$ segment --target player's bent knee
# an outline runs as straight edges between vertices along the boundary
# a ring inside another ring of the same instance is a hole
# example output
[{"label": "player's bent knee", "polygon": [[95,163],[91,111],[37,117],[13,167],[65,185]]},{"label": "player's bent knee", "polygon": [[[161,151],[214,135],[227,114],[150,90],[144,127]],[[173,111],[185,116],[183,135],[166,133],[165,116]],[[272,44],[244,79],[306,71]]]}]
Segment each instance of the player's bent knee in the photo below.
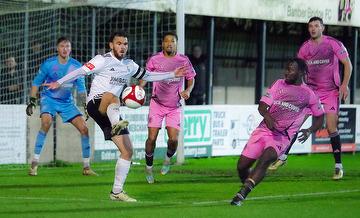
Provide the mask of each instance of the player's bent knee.
[{"label": "player's bent knee", "polygon": [[111,93],[107,92],[105,92],[102,97],[101,100],[100,104],[98,109],[99,111],[102,115],[106,115],[107,109],[108,106],[113,103],[119,104],[120,103],[119,98],[118,98]]},{"label": "player's bent knee", "polygon": [[85,126],[80,127],[79,130],[80,134],[83,135],[88,135],[88,130],[87,126],[83,125]]},{"label": "player's bent knee", "polygon": [[132,158],[133,153],[132,149],[130,150],[126,150],[125,152],[121,153],[121,158],[128,160],[131,160]]},{"label": "player's bent knee", "polygon": [[47,133],[51,126],[51,122],[42,122],[41,125],[41,129],[45,132]]}]

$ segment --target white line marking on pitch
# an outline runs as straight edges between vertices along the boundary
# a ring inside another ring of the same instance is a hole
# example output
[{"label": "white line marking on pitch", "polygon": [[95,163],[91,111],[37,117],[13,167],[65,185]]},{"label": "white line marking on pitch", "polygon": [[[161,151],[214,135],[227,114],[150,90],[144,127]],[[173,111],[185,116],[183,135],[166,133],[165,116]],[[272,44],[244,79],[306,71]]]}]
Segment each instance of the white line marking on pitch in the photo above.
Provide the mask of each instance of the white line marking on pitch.
[{"label": "white line marking on pitch", "polygon": [[[351,193],[360,192],[360,189],[356,189],[352,190],[335,191],[329,192],[321,192],[303,193],[299,194],[281,195],[272,195],[268,196],[250,197],[245,200],[255,200],[278,199],[286,198],[303,197],[313,197],[330,195],[346,193]],[[99,202],[107,202],[111,200],[99,199],[95,199],[73,198],[59,198],[37,197],[31,197],[13,196],[15,197],[7,196],[0,196],[0,199],[6,199],[11,200],[9,199],[18,200],[31,200],[64,201],[66,202],[71,201],[92,202],[94,201]],[[155,201],[139,201],[136,203],[149,204],[178,204],[185,205],[189,204],[196,205],[202,205],[211,204],[226,203],[230,202],[230,198],[226,200],[209,201],[195,202],[181,202],[177,201],[173,202],[169,201],[165,202]]]},{"label": "white line marking on pitch", "polygon": [[[282,195],[273,195],[267,196],[251,197],[247,198],[246,201],[251,200],[257,200],[276,199],[286,198],[301,197],[307,197],[305,196],[315,197],[320,196],[337,194],[348,193],[360,192],[360,189],[356,189],[354,190],[345,190],[341,191],[323,192],[303,193],[298,194]],[[202,202],[193,202],[192,204],[198,205],[205,204],[213,204],[223,202],[230,202],[231,199],[227,199],[229,200],[225,200]]]}]

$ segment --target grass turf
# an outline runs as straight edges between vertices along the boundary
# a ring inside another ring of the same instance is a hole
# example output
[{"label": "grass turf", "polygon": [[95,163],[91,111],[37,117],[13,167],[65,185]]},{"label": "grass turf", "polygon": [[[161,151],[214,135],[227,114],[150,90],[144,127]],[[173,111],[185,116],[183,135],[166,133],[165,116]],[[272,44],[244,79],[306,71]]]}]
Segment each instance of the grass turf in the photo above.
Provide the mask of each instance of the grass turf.
[{"label": "grass turf", "polygon": [[181,166],[172,166],[170,173],[164,177],[160,175],[161,162],[157,161],[155,167],[155,184],[147,184],[144,175],[144,161],[139,165],[132,166],[124,189],[133,197],[137,199],[137,203],[114,202],[109,200],[109,193],[112,187],[115,163],[93,163],[93,169],[100,175],[96,177],[81,176],[82,169],[80,164],[71,164],[60,167],[51,167],[45,166],[39,167],[38,176],[32,177],[27,175],[28,165],[0,165],[0,217],[133,217],[278,217],[357,217],[360,212],[360,155],[344,154],[343,159],[345,170],[344,180],[332,182],[333,164],[332,154],[314,154],[312,155],[291,155],[287,165],[274,172],[269,172],[265,180],[250,193],[247,199],[241,207],[230,206],[229,201],[239,189],[240,185],[236,171],[237,157],[187,159],[185,164]]}]

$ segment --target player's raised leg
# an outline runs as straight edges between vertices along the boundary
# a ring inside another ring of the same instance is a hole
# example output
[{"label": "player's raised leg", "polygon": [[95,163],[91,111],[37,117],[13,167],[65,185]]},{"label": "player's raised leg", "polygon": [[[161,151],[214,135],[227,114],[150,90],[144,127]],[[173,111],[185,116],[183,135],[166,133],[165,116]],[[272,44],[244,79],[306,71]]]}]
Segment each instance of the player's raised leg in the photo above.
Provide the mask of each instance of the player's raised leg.
[{"label": "player's raised leg", "polygon": [[107,92],[105,92],[102,97],[101,100],[99,108],[99,112],[103,115],[107,115],[111,123],[112,127],[112,133],[113,135],[117,135],[120,131],[128,126],[129,122],[126,120],[119,120],[120,116],[120,102],[119,98],[111,93]]}]

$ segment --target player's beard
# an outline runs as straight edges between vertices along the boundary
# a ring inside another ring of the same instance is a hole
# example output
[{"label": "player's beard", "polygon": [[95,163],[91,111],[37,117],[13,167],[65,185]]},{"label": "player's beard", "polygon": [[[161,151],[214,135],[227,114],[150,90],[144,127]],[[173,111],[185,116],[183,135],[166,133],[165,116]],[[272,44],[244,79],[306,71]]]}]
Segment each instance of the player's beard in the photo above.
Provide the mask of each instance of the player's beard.
[{"label": "player's beard", "polygon": [[118,51],[114,52],[114,56],[118,59],[120,60],[124,58],[126,54],[126,53],[127,52],[123,51],[116,52]]},{"label": "player's beard", "polygon": [[165,52],[167,55],[168,56],[175,56],[176,52],[177,51],[171,50],[165,50]]}]

